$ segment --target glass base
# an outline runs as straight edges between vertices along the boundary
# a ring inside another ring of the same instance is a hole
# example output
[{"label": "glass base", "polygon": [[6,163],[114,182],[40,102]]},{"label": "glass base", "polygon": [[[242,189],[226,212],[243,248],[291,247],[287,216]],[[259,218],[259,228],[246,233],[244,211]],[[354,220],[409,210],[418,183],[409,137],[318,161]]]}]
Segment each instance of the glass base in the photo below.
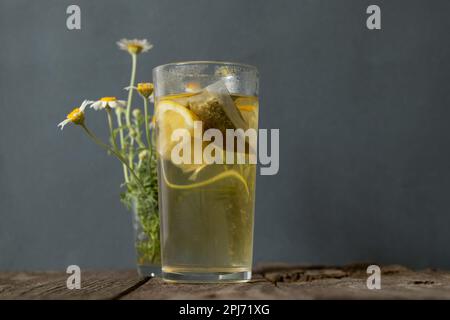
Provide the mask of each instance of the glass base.
[{"label": "glass base", "polygon": [[138,273],[140,277],[160,277],[161,275],[161,266],[159,265],[138,265],[137,268]]},{"label": "glass base", "polygon": [[252,275],[251,271],[225,272],[169,272],[162,270],[162,277],[164,281],[176,283],[232,283],[247,282],[251,279]]}]

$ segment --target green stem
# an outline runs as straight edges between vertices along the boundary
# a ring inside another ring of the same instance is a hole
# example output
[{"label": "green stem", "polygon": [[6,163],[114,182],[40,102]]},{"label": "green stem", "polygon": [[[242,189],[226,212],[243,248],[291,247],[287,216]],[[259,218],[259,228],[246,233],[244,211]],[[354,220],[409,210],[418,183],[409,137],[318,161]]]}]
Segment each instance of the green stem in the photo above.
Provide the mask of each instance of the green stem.
[{"label": "green stem", "polygon": [[139,133],[137,133],[136,137],[136,141],[139,147],[142,148],[146,148],[145,144],[143,143]]},{"label": "green stem", "polygon": [[[122,124],[122,118],[121,113],[117,112],[116,113],[117,122],[119,129],[119,138],[121,149],[122,151],[124,148],[124,136]],[[124,164],[122,164],[123,168],[123,172],[125,181],[127,184],[129,181],[128,170],[126,165]]]},{"label": "green stem", "polygon": [[[130,129],[131,127],[131,107],[133,95],[133,92],[132,87],[134,87],[136,71],[137,61],[137,55],[135,54],[131,54],[132,60],[132,65],[130,81],[130,89],[128,95],[126,113],[126,124]],[[130,137],[129,155],[128,156],[129,165],[132,169],[133,167],[133,158],[134,154],[133,149],[134,141],[133,137]]]},{"label": "green stem", "polygon": [[106,107],[107,116],[109,129],[111,140],[112,145],[115,151],[117,152],[119,151],[116,140],[113,130],[113,125],[112,120],[111,109],[110,107]]},{"label": "green stem", "polygon": [[144,103],[144,116],[145,130],[148,148],[151,149],[151,143],[149,127],[148,110],[148,98],[143,97]]},{"label": "green stem", "polygon": [[148,116],[148,98],[143,97],[144,99],[144,112],[145,128],[146,138],[149,151],[149,159],[151,160],[153,156],[153,146],[151,136],[150,134],[149,121],[151,121]]},{"label": "green stem", "polygon": [[135,136],[134,138],[139,148],[145,149],[146,147],[142,140],[141,135],[140,127],[140,123],[138,119],[137,119],[133,121],[133,123],[135,127]]},{"label": "green stem", "polygon": [[135,54],[131,54],[132,58],[132,65],[130,81],[130,89],[128,92],[128,96],[126,112],[126,123],[129,127],[131,124],[131,105],[133,94],[132,86],[134,88],[136,70],[137,60],[137,55]]},{"label": "green stem", "polygon": [[121,155],[113,149],[104,143],[98,138],[87,128],[85,124],[81,124],[80,126],[82,127],[87,134],[94,142],[107,151],[111,152],[114,155],[126,166],[136,180],[138,184],[142,189],[145,193],[145,189],[143,185],[143,184],[134,171],[130,167],[127,163],[123,156]]}]

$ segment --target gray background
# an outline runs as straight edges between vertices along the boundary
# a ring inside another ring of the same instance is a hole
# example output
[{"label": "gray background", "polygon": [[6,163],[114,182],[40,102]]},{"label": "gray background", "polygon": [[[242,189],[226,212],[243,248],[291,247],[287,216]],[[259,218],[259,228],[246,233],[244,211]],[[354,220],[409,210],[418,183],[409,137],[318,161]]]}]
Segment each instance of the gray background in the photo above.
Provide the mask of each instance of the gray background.
[{"label": "gray background", "polygon": [[[333,1],[180,1],[34,1],[0,0],[0,270],[61,269],[72,263],[87,268],[126,268],[134,266],[131,215],[119,204],[120,166],[89,141],[76,126],[60,132],[55,125],[85,98],[94,99],[107,95],[126,96],[121,89],[128,84],[130,62],[127,53],[117,50],[115,42],[122,37],[146,37],[155,44],[155,49],[139,58],[138,80],[150,80],[153,66],[173,61],[214,59],[244,62],[258,66],[261,78],[261,101],[260,124],[262,128],[280,128],[281,138],[280,171],[277,176],[258,176],[255,236],[255,262],[283,260],[287,262],[340,264],[355,261],[373,261],[381,263],[400,263],[416,267],[450,267],[450,196],[450,145],[449,1],[363,1],[359,0]],[[382,7],[382,31],[370,31],[365,28],[366,7],[374,2]],[[78,3],[82,11],[82,31],[66,30],[66,6]],[[90,112],[89,125],[105,137],[106,121],[103,114]]]}]

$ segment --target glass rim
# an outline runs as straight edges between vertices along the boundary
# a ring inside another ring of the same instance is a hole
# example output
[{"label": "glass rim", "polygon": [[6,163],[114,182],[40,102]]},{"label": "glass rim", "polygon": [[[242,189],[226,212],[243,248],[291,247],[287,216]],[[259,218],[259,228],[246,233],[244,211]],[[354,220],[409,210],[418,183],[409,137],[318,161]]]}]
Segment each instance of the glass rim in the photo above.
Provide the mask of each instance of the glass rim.
[{"label": "glass rim", "polygon": [[200,60],[198,61],[192,60],[190,61],[184,61],[167,63],[162,65],[157,66],[153,68],[153,71],[156,72],[167,67],[175,66],[192,65],[198,64],[199,65],[216,65],[233,66],[242,67],[246,68],[251,69],[258,74],[258,70],[256,66],[244,63],[240,63],[227,61],[209,60]]}]

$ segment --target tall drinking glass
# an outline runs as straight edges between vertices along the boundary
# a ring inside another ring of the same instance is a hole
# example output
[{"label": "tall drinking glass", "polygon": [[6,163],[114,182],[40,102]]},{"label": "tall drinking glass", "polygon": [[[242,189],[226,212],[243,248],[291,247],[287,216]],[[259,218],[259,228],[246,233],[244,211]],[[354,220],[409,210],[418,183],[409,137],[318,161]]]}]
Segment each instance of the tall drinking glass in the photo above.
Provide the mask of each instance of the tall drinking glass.
[{"label": "tall drinking glass", "polygon": [[[251,155],[255,155],[256,132],[258,127],[258,74],[255,67],[236,63],[200,61],[168,64],[156,67],[153,71],[155,90],[156,147],[158,154],[159,204],[161,227],[162,276],[165,280],[176,282],[238,282],[251,280],[255,192],[256,161],[250,161]],[[229,132],[235,133],[240,131],[238,135],[228,136]],[[245,141],[239,146],[239,141]]]}]

